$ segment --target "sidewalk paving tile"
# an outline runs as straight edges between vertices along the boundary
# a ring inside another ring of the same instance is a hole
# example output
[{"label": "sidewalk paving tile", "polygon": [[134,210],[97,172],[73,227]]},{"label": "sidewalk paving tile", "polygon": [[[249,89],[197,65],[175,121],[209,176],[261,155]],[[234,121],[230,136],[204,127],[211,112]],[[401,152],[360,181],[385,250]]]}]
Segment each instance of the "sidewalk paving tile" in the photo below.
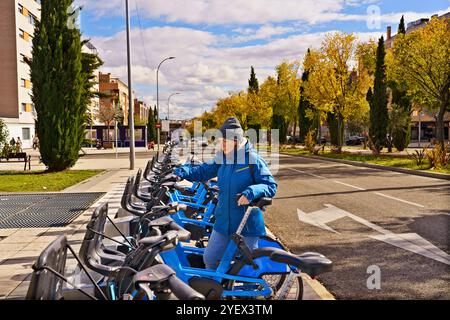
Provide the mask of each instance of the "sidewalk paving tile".
[{"label": "sidewalk paving tile", "polygon": [[1,241],[0,242],[0,251],[2,245],[6,245],[11,244],[11,245],[15,244],[16,246],[21,245],[25,245],[30,243],[34,241],[37,237],[33,235],[31,236],[23,235],[17,235],[15,234],[11,236],[6,238]]},{"label": "sidewalk paving tile", "polygon": [[10,229],[0,229],[0,237],[8,237],[15,233],[16,232],[20,230],[21,229],[16,228],[12,228]]},{"label": "sidewalk paving tile", "polygon": [[0,299],[5,299],[10,292],[11,292],[21,284],[21,281],[6,281],[0,280]]}]

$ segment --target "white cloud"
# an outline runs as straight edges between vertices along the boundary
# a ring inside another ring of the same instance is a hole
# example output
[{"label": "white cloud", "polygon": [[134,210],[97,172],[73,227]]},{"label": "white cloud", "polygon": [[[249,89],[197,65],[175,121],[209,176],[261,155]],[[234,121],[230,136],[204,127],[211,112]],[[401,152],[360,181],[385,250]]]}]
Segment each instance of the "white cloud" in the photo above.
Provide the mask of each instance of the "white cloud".
[{"label": "white cloud", "polygon": [[[312,23],[328,20],[328,14],[341,12],[346,6],[365,5],[374,1],[368,0],[259,0],[255,1],[245,0],[173,0],[169,1],[161,0],[136,0],[138,8],[142,15],[151,18],[161,18],[169,22],[183,22],[196,24],[203,23],[211,25],[236,24],[263,24],[271,22],[296,21],[300,20]],[[76,3],[95,13],[98,16],[125,15],[124,0],[95,1],[89,0],[77,0]],[[135,11],[136,7],[132,2],[130,6],[131,11]]]},{"label": "white cloud", "polygon": [[[221,25],[247,25],[251,24],[266,25],[272,23],[278,23],[300,21],[313,24],[335,21],[367,21],[370,17],[366,14],[347,14],[342,11],[347,7],[362,7],[382,3],[378,0],[188,0],[151,0],[136,0],[135,6],[131,1],[130,10],[135,13],[138,7],[141,17],[162,19],[168,22],[182,22],[194,24]],[[75,0],[76,5],[81,5],[98,17],[109,16],[125,15],[124,0],[97,1],[87,0]],[[397,24],[403,13],[407,22],[413,21],[425,17],[429,17],[435,13],[442,14],[450,11],[450,7],[436,12],[405,12],[391,13],[383,12],[383,8],[380,4],[381,15],[380,22]]]},{"label": "white cloud", "polygon": [[270,39],[275,36],[279,36],[294,32],[299,32],[301,28],[297,28],[289,26],[274,26],[270,24],[265,24],[256,29],[252,28],[237,28],[232,31],[240,35],[228,37],[224,39],[225,42],[231,44],[242,43],[251,41],[256,40],[261,40]]},{"label": "white cloud", "polygon": [[[250,66],[254,65],[261,84],[267,76],[275,74],[274,67],[284,59],[292,60],[301,59],[308,48],[320,46],[325,33],[316,33],[297,35],[292,35],[284,39],[277,39],[265,44],[240,47],[217,47],[220,37],[207,32],[184,28],[167,27],[163,28],[155,27],[143,30],[142,34],[137,30],[132,30],[132,57],[133,67],[132,72],[135,91],[139,87],[138,95],[143,96],[145,101],[151,105],[155,104],[156,67],[163,58],[173,55],[178,58],[165,62],[160,71],[160,105],[166,107],[168,95],[174,92],[178,92],[182,94],[173,99],[174,111],[179,110],[174,106],[179,106],[181,115],[195,116],[213,107],[218,99],[226,96],[229,91],[244,90],[248,84]],[[112,73],[123,80],[127,80],[126,58],[124,50],[125,42],[125,36],[122,31],[111,37],[93,37],[92,42],[98,48],[101,58],[106,62],[101,71]],[[148,52],[148,58],[144,58],[142,42],[145,41]],[[362,34],[365,40],[369,37],[376,38],[380,33]]]},{"label": "white cloud", "polygon": [[[142,30],[133,29],[131,33],[134,88],[138,87],[142,91],[137,94],[143,97],[146,102],[152,105],[156,104],[156,68],[161,60],[170,56],[176,56],[175,60],[167,61],[160,69],[160,105],[166,107],[168,95],[174,92],[181,92],[171,103],[172,114],[181,117],[194,117],[213,107],[217,99],[224,97],[230,91],[244,90],[248,84],[250,66],[254,66],[261,84],[268,75],[275,75],[274,67],[284,59],[292,60],[301,59],[309,47],[318,48],[326,32],[306,32],[310,25],[314,23],[332,21],[364,21],[368,18],[364,15],[352,15],[341,13],[346,6],[368,5],[378,2],[374,0],[227,0],[173,0],[169,1],[155,0],[150,1],[138,0],[142,18],[156,18],[171,22],[184,22],[196,24],[196,28],[182,27],[153,27]],[[109,37],[92,37],[92,42],[98,48],[101,58],[106,62],[103,71],[110,72],[126,81],[127,77],[125,43],[125,32],[120,32]],[[77,0],[78,3],[85,3],[85,8],[100,17],[104,15],[120,15],[124,13],[123,0],[95,1]],[[206,25],[225,25],[229,34],[217,34],[201,30]],[[381,21],[395,25],[400,20],[401,14],[382,12]],[[357,34],[360,40],[377,39],[383,34],[384,30]],[[429,17],[432,13],[405,12],[405,19],[409,21],[424,17]],[[265,40],[261,45],[242,45],[252,40]],[[134,4],[131,9],[135,10]]]}]

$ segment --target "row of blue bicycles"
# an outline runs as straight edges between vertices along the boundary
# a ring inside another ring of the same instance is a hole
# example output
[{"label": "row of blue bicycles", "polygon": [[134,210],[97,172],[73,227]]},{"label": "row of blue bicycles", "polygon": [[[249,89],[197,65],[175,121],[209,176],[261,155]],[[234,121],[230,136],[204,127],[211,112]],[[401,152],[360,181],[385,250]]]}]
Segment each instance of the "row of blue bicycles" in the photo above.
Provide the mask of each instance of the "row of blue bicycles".
[{"label": "row of blue bicycles", "polygon": [[[33,273],[26,299],[41,300],[77,299],[112,300],[179,300],[259,299],[300,300],[303,296],[302,272],[314,277],[331,270],[333,263],[320,253],[308,252],[298,255],[290,253],[273,235],[259,238],[258,249],[251,250],[247,247],[241,234],[252,209],[257,207],[264,211],[273,201],[268,198],[257,199],[250,204],[235,234],[231,236],[217,270],[206,269],[202,258],[214,224],[214,211],[220,193],[214,180],[189,183],[179,182],[173,170],[181,164],[176,152],[179,147],[174,143],[167,143],[163,151],[148,162],[145,170],[138,170],[136,176],[128,178],[121,200],[121,208],[116,212],[110,212],[106,203],[96,208],[88,224],[78,253],[64,236],[59,237],[44,250],[33,265]],[[68,272],[67,262],[69,254],[76,260],[77,266]],[[198,165],[198,161],[193,156],[183,165]]]}]

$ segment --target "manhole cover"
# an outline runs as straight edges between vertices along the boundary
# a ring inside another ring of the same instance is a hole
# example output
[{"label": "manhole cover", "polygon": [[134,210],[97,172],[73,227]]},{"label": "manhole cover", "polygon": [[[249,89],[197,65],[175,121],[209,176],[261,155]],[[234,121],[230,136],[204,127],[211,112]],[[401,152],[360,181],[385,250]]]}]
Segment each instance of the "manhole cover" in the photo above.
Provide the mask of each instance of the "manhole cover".
[{"label": "manhole cover", "polygon": [[26,194],[0,195],[0,229],[19,228],[63,227],[67,225],[90,207],[94,202],[106,193],[54,193],[52,194]]}]

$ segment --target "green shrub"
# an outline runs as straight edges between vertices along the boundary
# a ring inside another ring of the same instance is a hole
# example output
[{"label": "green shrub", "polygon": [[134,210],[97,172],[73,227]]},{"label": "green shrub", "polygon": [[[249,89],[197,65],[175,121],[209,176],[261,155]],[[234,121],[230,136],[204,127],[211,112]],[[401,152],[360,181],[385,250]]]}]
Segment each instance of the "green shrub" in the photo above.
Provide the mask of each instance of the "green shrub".
[{"label": "green shrub", "polygon": [[436,169],[441,169],[446,166],[450,164],[450,145],[448,144],[443,146],[439,143],[438,143],[436,144],[435,144],[433,149],[427,151],[426,156],[429,161],[431,168]]},{"label": "green shrub", "polygon": [[409,157],[415,161],[416,165],[420,167],[424,162],[427,157],[427,152],[429,145],[426,146],[422,148],[424,149],[420,150],[414,150],[414,153],[410,154],[409,153]]}]

